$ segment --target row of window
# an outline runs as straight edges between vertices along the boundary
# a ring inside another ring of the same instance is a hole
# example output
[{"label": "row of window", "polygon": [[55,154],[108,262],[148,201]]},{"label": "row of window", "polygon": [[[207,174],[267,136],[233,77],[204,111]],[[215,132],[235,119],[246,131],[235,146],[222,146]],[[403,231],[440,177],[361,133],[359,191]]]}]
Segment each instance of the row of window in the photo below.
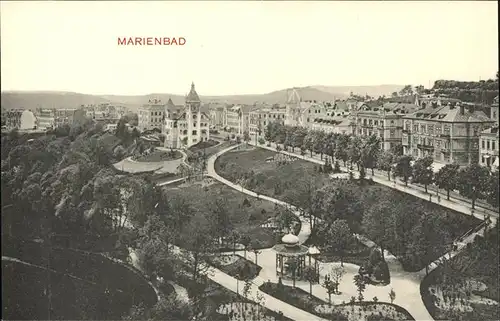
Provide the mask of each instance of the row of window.
[{"label": "row of window", "polygon": [[[383,120],[375,120],[363,118],[358,118],[357,121],[358,124],[362,124],[361,123],[365,126],[379,126],[377,125],[383,126]],[[390,123],[391,127],[395,125],[395,121],[391,119]]]},{"label": "row of window", "polygon": [[493,140],[491,140],[481,139],[481,148],[484,149],[491,150],[496,150],[496,142]]},{"label": "row of window", "polygon": [[262,117],[262,115],[264,115],[264,118],[276,118],[274,119],[279,118],[277,119],[281,118],[284,119],[285,117],[285,115],[283,114],[271,114],[273,115],[269,114],[269,115],[267,114],[259,114],[259,119],[263,118]]}]

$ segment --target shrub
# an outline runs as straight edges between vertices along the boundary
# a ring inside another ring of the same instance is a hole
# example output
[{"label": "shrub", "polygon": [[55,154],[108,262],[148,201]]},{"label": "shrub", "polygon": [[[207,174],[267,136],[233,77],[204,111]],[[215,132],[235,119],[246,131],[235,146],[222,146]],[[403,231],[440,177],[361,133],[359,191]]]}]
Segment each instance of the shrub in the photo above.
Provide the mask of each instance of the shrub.
[{"label": "shrub", "polygon": [[259,141],[259,144],[263,145],[265,142],[264,138],[259,138],[258,143]]}]

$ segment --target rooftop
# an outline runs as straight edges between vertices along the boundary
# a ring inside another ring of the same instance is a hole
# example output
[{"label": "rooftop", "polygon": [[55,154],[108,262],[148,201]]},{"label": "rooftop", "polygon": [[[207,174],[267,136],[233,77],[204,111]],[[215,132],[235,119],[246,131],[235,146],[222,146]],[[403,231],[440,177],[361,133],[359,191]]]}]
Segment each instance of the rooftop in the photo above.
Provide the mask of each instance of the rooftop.
[{"label": "rooftop", "polygon": [[413,118],[426,119],[444,122],[493,122],[484,112],[458,105],[455,106],[450,103],[444,106],[427,106],[426,108],[418,110],[413,113],[406,116],[406,118]]},{"label": "rooftop", "polygon": [[186,102],[200,102],[200,99],[195,89],[194,81],[191,86],[190,92],[188,94],[186,98]]}]

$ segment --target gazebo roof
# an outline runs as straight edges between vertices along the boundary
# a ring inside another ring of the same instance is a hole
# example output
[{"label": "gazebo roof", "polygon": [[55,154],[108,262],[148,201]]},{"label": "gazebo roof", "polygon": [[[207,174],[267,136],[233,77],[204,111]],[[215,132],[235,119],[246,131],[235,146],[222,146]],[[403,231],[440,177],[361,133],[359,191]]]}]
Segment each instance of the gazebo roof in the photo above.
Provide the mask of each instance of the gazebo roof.
[{"label": "gazebo roof", "polygon": [[291,246],[287,244],[276,244],[273,248],[273,249],[277,254],[285,256],[303,256],[307,255],[309,250],[308,247],[301,245],[298,244],[294,246]]},{"label": "gazebo roof", "polygon": [[299,243],[299,238],[295,235],[290,233],[283,236],[281,242],[288,245],[295,245]]}]

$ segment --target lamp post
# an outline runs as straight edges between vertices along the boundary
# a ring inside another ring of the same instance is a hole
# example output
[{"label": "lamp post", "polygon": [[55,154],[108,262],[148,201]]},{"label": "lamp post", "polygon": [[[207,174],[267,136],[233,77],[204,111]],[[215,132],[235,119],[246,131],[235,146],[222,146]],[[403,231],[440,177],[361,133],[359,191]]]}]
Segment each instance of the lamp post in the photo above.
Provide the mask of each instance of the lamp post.
[{"label": "lamp post", "polygon": [[311,246],[308,251],[309,261],[309,266],[311,266],[311,258],[314,258],[315,261],[314,264],[315,275],[318,276],[318,281],[319,279],[319,273],[318,268],[317,257],[320,253],[320,250],[315,246]]}]

